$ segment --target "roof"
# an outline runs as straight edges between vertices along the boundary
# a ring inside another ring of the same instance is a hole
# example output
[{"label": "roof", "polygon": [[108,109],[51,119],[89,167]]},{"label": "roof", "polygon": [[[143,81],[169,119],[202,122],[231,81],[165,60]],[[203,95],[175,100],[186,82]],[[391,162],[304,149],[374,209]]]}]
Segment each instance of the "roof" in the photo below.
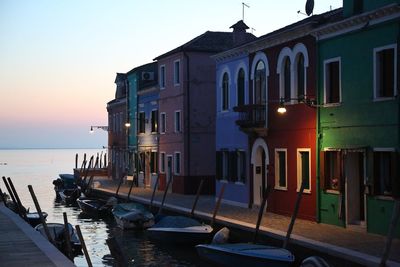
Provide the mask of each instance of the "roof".
[{"label": "roof", "polygon": [[[234,32],[217,32],[207,31],[188,42],[178,47],[155,58],[154,60],[158,60],[179,52],[204,52],[217,53],[231,48],[235,46],[233,36]],[[254,35],[250,33],[245,33],[246,42],[256,39]]]}]

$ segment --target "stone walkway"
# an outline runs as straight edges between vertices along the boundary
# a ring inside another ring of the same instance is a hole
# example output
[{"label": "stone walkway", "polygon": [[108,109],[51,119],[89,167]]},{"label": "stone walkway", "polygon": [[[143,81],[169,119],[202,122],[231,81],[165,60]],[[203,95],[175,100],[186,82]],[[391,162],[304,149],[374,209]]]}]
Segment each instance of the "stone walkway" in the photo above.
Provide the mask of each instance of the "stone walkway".
[{"label": "stone walkway", "polygon": [[[367,266],[378,266],[385,245],[386,237],[379,235],[362,232],[324,224],[320,224],[305,220],[297,219],[292,234],[290,244],[295,245],[330,256],[346,259],[352,262]],[[217,223],[249,232],[254,232],[258,214],[258,210],[243,208],[222,203],[217,216]],[[278,241],[278,246],[284,238],[290,221],[289,217],[268,213],[264,214],[260,229],[260,234]],[[195,196],[191,195],[184,195],[168,193],[165,202],[165,208],[176,212],[189,214],[191,211]],[[215,196],[200,196],[195,213],[197,217],[209,222],[212,216],[216,201]],[[140,188],[133,188],[129,198],[149,205],[153,190]],[[391,252],[387,266],[400,266],[400,239],[394,239],[392,245]],[[97,190],[110,194],[114,194],[118,185],[109,180],[99,180],[95,185]],[[153,206],[159,206],[164,192],[156,191]],[[126,198],[129,189],[129,185],[122,185],[119,192],[121,196]]]},{"label": "stone walkway", "polygon": [[36,232],[33,228],[12,211],[5,207],[1,201],[0,204],[0,266],[15,267],[27,266],[34,267],[51,267],[60,266],[71,267],[75,265],[68,259],[43,237],[40,233]]}]

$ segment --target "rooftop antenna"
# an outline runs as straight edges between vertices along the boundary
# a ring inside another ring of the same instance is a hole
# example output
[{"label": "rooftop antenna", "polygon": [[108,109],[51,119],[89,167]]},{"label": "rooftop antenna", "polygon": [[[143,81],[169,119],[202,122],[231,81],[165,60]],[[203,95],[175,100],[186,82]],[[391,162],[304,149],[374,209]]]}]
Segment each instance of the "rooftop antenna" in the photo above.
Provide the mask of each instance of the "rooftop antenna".
[{"label": "rooftop antenna", "polygon": [[307,16],[307,14],[303,12],[300,11],[302,10],[298,10],[297,13],[303,15]]},{"label": "rooftop antenna", "polygon": [[244,9],[245,7],[250,8],[250,6],[243,2],[242,3],[242,19],[244,23]]},{"label": "rooftop antenna", "polygon": [[252,35],[255,30],[256,32],[256,29],[252,27],[251,30]]}]

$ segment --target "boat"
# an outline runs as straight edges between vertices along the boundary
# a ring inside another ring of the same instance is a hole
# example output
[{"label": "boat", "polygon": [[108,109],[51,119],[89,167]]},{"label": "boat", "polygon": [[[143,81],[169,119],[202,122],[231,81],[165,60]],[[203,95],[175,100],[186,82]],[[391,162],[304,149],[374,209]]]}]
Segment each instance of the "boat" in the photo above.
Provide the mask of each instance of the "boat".
[{"label": "boat", "polygon": [[79,188],[75,188],[73,189],[64,189],[59,191],[58,193],[62,203],[66,204],[67,205],[74,205],[77,203],[77,199],[81,196],[81,192]]},{"label": "boat", "polygon": [[107,201],[102,199],[89,198],[85,197],[81,197],[77,199],[77,203],[80,208],[82,212],[92,216],[99,217],[104,217],[111,216],[112,214],[112,208],[117,204],[118,200],[114,197],[109,198]]},{"label": "boat", "polygon": [[[46,223],[47,227],[49,231],[51,237],[54,241],[57,248],[66,255],[68,255],[68,252],[66,246],[64,231],[64,224],[58,223]],[[70,235],[70,242],[72,250],[73,255],[77,255],[82,254],[82,246],[80,241],[72,225],[68,223],[68,227]],[[39,224],[34,228],[40,233],[47,238],[43,225],[44,224]]]},{"label": "boat", "polygon": [[57,199],[61,199],[61,195],[60,194],[63,190],[68,189],[76,189],[77,187],[76,180],[73,174],[59,174],[59,178],[53,180],[54,189],[56,193],[56,197]]},{"label": "boat", "polygon": [[222,266],[239,267],[247,266],[258,267],[270,266],[279,267],[290,266],[294,263],[295,257],[291,252],[285,249],[277,247],[257,244],[245,243],[229,243],[225,244],[201,244],[196,246],[196,250],[200,257],[208,261]]},{"label": "boat", "polygon": [[203,224],[194,219],[188,217],[182,216],[166,216],[161,218],[159,222],[147,229],[148,234],[150,238],[161,242],[165,242],[183,245],[194,245],[203,243],[207,243],[211,240],[212,236],[213,228],[209,225]]},{"label": "boat", "polygon": [[[38,212],[27,212],[26,214],[26,218],[28,222],[32,227],[36,227],[37,225],[41,223],[40,217]],[[42,212],[42,214],[45,220],[47,220],[46,219],[48,215],[46,212]]]},{"label": "boat", "polygon": [[118,204],[113,208],[112,212],[116,221],[118,226],[123,229],[145,229],[154,225],[154,218],[153,214],[149,211],[141,204],[135,203],[129,202],[131,203],[122,203]]}]

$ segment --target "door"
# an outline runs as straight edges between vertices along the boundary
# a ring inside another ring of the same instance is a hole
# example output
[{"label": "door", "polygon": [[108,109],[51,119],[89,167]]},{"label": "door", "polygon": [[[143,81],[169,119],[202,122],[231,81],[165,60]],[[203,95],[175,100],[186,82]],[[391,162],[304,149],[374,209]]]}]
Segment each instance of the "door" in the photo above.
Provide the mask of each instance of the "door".
[{"label": "door", "polygon": [[344,159],[345,177],[346,213],[346,226],[365,226],[365,195],[363,190],[364,186],[364,152],[346,152]]},{"label": "door", "polygon": [[263,197],[263,193],[265,190],[267,186],[266,173],[265,157],[265,152],[263,148],[258,146],[257,151],[257,156],[256,163],[254,166],[254,173],[253,178],[254,176],[253,199],[253,204],[256,205],[260,205]]},{"label": "door", "polygon": [[[166,181],[166,186],[167,186],[169,181],[172,177],[172,155],[168,155],[167,158],[167,164]],[[168,192],[172,192],[172,185],[171,183],[168,189]],[[172,181],[171,182],[172,184]]]}]

